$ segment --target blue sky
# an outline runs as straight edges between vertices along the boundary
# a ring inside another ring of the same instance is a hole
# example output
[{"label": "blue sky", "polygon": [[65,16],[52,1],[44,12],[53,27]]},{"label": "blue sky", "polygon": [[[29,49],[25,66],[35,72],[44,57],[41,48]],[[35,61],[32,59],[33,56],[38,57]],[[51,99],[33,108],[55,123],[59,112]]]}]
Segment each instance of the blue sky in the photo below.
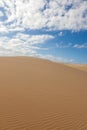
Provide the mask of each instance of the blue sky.
[{"label": "blue sky", "polygon": [[71,63],[82,63],[87,64],[87,0],[35,0],[0,0],[0,56],[31,56],[43,58],[58,62]]}]

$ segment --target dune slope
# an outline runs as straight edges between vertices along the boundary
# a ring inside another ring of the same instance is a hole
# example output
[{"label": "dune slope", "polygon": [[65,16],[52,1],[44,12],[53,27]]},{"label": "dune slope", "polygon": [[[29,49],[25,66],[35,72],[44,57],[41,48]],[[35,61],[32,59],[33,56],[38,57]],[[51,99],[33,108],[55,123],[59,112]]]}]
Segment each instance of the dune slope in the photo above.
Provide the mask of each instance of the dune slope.
[{"label": "dune slope", "polygon": [[87,65],[83,64],[66,64],[69,66],[83,71],[87,71]]},{"label": "dune slope", "polygon": [[62,64],[50,62],[50,61],[32,58],[24,57],[1,57],[0,60],[0,130],[87,130],[87,72],[72,68]]}]

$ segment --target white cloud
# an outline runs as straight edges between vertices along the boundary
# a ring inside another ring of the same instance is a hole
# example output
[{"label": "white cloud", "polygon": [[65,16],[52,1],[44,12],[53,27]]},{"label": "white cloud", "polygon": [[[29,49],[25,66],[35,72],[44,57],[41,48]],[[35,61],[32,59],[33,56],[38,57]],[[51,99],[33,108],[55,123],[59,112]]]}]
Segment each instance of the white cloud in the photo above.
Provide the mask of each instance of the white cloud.
[{"label": "white cloud", "polygon": [[74,59],[66,59],[61,57],[55,56],[48,54],[50,55],[46,55],[36,54],[36,58],[37,57],[50,60],[54,62],[67,63],[71,63],[75,62]]},{"label": "white cloud", "polygon": [[7,33],[8,31],[6,27],[0,23],[0,33]]},{"label": "white cloud", "polygon": [[32,45],[36,44],[40,44],[46,42],[47,40],[52,39],[55,37],[51,35],[46,34],[48,35],[31,35],[20,33],[17,35],[16,34],[16,38],[20,39],[24,41],[26,40],[27,42],[28,43]]},{"label": "white cloud", "polygon": [[0,10],[0,17],[4,16],[3,15],[3,14]]},{"label": "white cloud", "polygon": [[[76,31],[83,30],[87,30],[87,1],[85,0],[0,0],[0,47],[0,55],[33,55],[40,56],[37,54],[37,50],[42,49],[47,50],[47,48],[41,48],[37,45],[42,44],[43,44],[48,40],[55,38],[51,35],[44,34],[40,35],[29,35],[25,33],[26,31],[27,30],[31,32],[31,30],[36,30],[34,31],[41,29],[46,31],[53,30],[60,30],[60,33],[57,35],[61,36],[63,35],[62,30],[69,30]],[[54,60],[55,61],[62,61],[66,62],[69,60],[65,60],[61,58],[48,55],[43,56],[39,55],[42,57]],[[67,48],[71,46],[70,44],[66,45],[60,44],[56,44],[56,47],[63,48]],[[87,46],[87,44],[83,45],[76,45],[73,47],[80,48],[86,48]],[[16,35],[10,38],[14,33]],[[4,34],[6,36],[1,36]]]},{"label": "white cloud", "polygon": [[72,43],[65,44],[61,43],[57,43],[56,46],[56,48],[68,48],[72,47]]},{"label": "white cloud", "polygon": [[76,44],[75,43],[74,48],[87,48],[87,43],[83,43],[85,44]]},{"label": "white cloud", "polygon": [[57,43],[56,46],[56,48],[63,48],[61,49],[66,48],[79,48],[77,49],[87,48],[87,43],[79,44],[74,44],[74,45],[71,43],[66,44],[62,43]]},{"label": "white cloud", "polygon": [[58,36],[62,37],[60,36],[63,36],[63,32],[59,32],[58,35]]},{"label": "white cloud", "polygon": [[[82,29],[85,30],[87,29],[87,2],[86,0],[82,1],[84,0],[50,0],[48,3],[47,0],[12,0],[14,1],[8,0],[1,0],[0,2],[0,6],[3,7],[5,12],[4,15],[6,15],[7,19],[2,23],[4,26],[4,23],[7,24],[6,27],[8,27],[8,30],[11,29],[15,28],[20,26],[22,28],[26,29],[26,28],[35,30],[36,29],[41,29],[45,28],[50,30],[54,29],[55,30],[75,30],[77,31]],[[11,24],[13,24],[14,24],[14,27],[12,27]],[[12,23],[10,24],[8,23]]]},{"label": "white cloud", "polygon": [[0,7],[3,7],[4,5],[3,0],[2,1],[0,0]]},{"label": "white cloud", "polygon": [[47,48],[42,48],[38,47],[38,44],[42,44],[48,40],[53,39],[51,38],[55,38],[51,35],[29,35],[21,33],[19,33],[17,34],[11,38],[10,38],[6,36],[4,36],[0,37],[0,53],[3,55],[7,54],[8,55],[32,55],[37,53],[37,50],[41,49],[42,50],[47,50]]}]

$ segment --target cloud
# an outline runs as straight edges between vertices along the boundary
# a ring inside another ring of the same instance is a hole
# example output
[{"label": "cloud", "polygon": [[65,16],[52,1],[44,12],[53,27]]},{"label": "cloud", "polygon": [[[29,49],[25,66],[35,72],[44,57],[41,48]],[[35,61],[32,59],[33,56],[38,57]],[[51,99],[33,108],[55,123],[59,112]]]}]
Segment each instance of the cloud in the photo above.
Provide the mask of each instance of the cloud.
[{"label": "cloud", "polygon": [[63,43],[57,43],[56,46],[56,48],[68,48],[72,47],[72,43],[65,44]]},{"label": "cloud", "polygon": [[1,34],[6,33],[8,32],[6,27],[1,24],[0,25],[0,33],[3,33]]},{"label": "cloud", "polygon": [[87,48],[87,43],[79,44],[74,44],[74,45],[71,43],[66,44],[62,43],[57,43],[56,46],[56,48],[63,48],[61,49],[68,48],[76,48],[80,49],[85,48],[83,49]]},{"label": "cloud", "polygon": [[61,57],[50,55],[46,55],[36,54],[36,58],[37,57],[45,59],[50,60],[54,62],[67,63],[72,63],[76,61],[73,59],[66,59]]},{"label": "cloud", "polygon": [[[38,45],[41,45],[54,38],[54,36],[50,35],[48,35],[50,30],[52,30],[50,31],[56,30],[61,32],[57,35],[62,37],[63,33],[62,30],[69,30],[74,31],[87,30],[87,1],[85,0],[0,0],[0,55],[24,55],[39,56],[57,61],[62,61],[66,62],[69,60],[65,60],[61,58],[52,56],[53,55],[47,55],[43,56],[38,54],[38,50],[43,50],[45,51],[49,48],[42,48]],[[65,45],[60,43],[59,45],[59,43],[55,45],[58,48],[68,48],[73,46],[70,44]],[[78,45],[74,45],[74,48],[86,48],[87,45],[80,45],[76,44]],[[38,35],[32,35],[31,32],[34,31],[38,31]],[[40,34],[39,31],[45,32],[45,34]]]},{"label": "cloud", "polygon": [[85,44],[76,44],[75,43],[74,48],[81,48],[79,49],[83,48],[87,48],[87,43],[83,43]]},{"label": "cloud", "polygon": [[19,34],[15,36],[17,37],[15,38],[20,39],[24,41],[28,41],[26,42],[32,45],[39,44],[46,42],[46,41],[54,38],[54,36],[50,35],[46,34],[48,35],[31,35],[19,33]]},{"label": "cloud", "polygon": [[3,9],[3,14],[6,19],[5,19],[4,23],[1,24],[5,26],[8,28],[8,32],[11,29],[15,28],[15,30],[17,26],[17,29],[20,25],[20,28],[25,29],[29,29],[33,30],[38,29],[58,30],[73,30],[77,31],[82,30],[86,30],[87,28],[87,1],[85,0],[61,0],[50,0],[48,3],[48,0],[12,0],[14,1],[6,0],[1,0],[0,3],[0,7],[4,8]]},{"label": "cloud", "polygon": [[63,36],[63,32],[59,32],[58,35],[58,36],[62,37],[60,36]]},{"label": "cloud", "polygon": [[3,15],[3,14],[0,10],[0,17],[4,16]]},{"label": "cloud", "polygon": [[32,55],[38,52],[36,51],[38,50],[47,50],[47,48],[42,48],[37,46],[40,44],[42,44],[48,40],[55,38],[51,35],[29,35],[21,33],[19,33],[15,35],[11,38],[6,36],[4,36],[0,37],[0,54],[3,55],[7,54],[8,55]]}]

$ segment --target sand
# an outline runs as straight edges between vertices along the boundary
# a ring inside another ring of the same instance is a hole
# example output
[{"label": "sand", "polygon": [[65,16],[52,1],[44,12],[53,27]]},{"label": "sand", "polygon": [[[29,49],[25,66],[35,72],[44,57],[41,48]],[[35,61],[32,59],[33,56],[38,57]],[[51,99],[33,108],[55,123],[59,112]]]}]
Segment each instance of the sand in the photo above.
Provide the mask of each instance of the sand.
[{"label": "sand", "polygon": [[63,64],[58,63],[54,63],[50,61],[33,58],[25,57],[1,57],[0,60],[0,130],[87,130],[87,71],[80,70],[72,67],[67,66]]},{"label": "sand", "polygon": [[65,64],[71,67],[73,67],[80,70],[87,71],[87,65],[85,64]]}]

